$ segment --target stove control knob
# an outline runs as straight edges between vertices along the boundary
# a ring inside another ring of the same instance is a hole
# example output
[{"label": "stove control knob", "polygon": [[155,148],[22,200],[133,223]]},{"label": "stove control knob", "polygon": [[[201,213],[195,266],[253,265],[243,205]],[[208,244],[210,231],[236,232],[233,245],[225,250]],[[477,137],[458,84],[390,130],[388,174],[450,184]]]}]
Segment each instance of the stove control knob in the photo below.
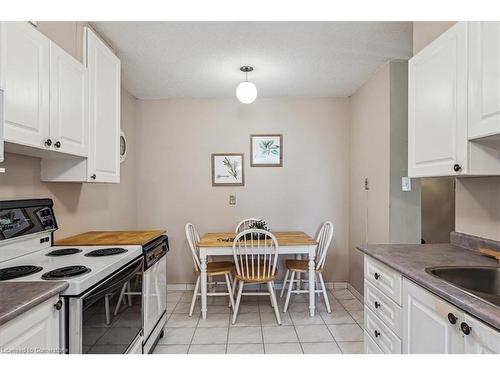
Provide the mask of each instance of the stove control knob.
[{"label": "stove control knob", "polygon": [[55,304],[54,305],[55,309],[59,311],[62,308],[63,304],[62,300],[60,300]]}]

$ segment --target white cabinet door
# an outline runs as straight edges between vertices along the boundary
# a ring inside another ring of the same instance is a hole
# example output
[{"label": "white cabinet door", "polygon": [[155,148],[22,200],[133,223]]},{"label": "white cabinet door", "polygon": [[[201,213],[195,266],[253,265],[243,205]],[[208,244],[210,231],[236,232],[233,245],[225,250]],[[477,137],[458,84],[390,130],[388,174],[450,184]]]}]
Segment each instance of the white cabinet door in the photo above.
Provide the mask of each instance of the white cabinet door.
[{"label": "white cabinet door", "polygon": [[500,332],[490,327],[476,319],[466,314],[465,317],[465,322],[470,329],[470,333],[465,336],[465,350],[467,354],[500,354]]},{"label": "white cabinet door", "polygon": [[58,354],[60,349],[60,311],[54,307],[59,297],[53,297],[10,321],[0,327],[0,352],[7,353],[12,352],[16,353],[51,354]]},{"label": "white cabinet door", "polygon": [[465,319],[463,312],[459,309],[451,305],[419,286],[405,279],[403,281],[403,353],[414,354],[445,354],[450,353],[459,354],[465,352],[465,348],[464,337],[460,330],[460,325]]},{"label": "white cabinet door", "polygon": [[80,63],[58,46],[51,42],[50,45],[50,137],[52,141],[54,149],[66,153],[82,156],[88,156],[88,106],[87,71],[84,65]]},{"label": "white cabinet door", "polygon": [[468,26],[469,28],[469,74],[468,119],[468,133],[469,139],[473,139],[498,134],[500,134],[500,22],[470,22]]},{"label": "white cabinet door", "polygon": [[43,148],[45,142],[49,137],[49,40],[27,22],[2,22],[0,26],[0,85],[5,91],[4,136],[6,141],[28,146]]},{"label": "white cabinet door", "polygon": [[90,119],[89,180],[99,182],[120,182],[120,161],[119,148],[120,126],[120,61],[117,57],[90,29],[86,28],[86,59],[89,77],[90,102],[89,107]]},{"label": "white cabinet door", "polygon": [[[467,22],[459,22],[439,37],[409,61],[409,75],[408,162],[408,172],[410,177],[455,175],[466,172],[467,166]],[[456,165],[461,168],[458,172],[454,170]]]}]

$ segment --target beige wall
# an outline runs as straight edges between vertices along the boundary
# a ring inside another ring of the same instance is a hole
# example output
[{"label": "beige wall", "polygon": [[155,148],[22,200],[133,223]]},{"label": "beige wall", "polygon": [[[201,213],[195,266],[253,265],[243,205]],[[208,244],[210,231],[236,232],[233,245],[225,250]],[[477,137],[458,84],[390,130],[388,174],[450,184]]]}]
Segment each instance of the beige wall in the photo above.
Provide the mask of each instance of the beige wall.
[{"label": "beige wall", "polygon": [[[500,240],[500,177],[486,177],[482,178],[456,178],[455,205],[455,230],[461,232],[488,238],[496,240]],[[415,22],[413,32],[413,47],[414,53],[419,51],[443,32],[447,30],[455,22]],[[435,205],[442,205],[442,202],[436,202]]]},{"label": "beige wall", "polygon": [[[122,89],[121,106],[121,126],[126,134],[129,145],[128,159],[121,165],[121,184],[43,183],[40,179],[40,159],[36,158],[6,153],[4,162],[1,166],[6,168],[6,174],[0,174],[0,200],[49,197],[54,200],[59,229],[54,237],[59,238],[92,229],[135,229],[137,222],[135,208],[137,199],[135,179],[137,149],[135,148],[136,128],[137,100]],[[83,22],[38,22],[38,29],[75,57],[81,61],[82,54]]]},{"label": "beige wall", "polygon": [[[246,217],[260,217],[267,220],[272,230],[303,230],[313,236],[322,221],[332,220],[334,224],[334,243],[330,250],[324,275],[327,281],[346,281],[348,277],[348,237],[349,162],[349,99],[317,98],[259,99],[250,106],[239,104],[234,98],[226,99],[190,99],[147,101],[139,101],[140,126],[138,136],[139,167],[137,174],[139,203],[137,211],[140,226],[166,228],[170,236],[172,248],[168,266],[168,282],[189,282],[193,280],[193,266],[184,233],[184,225],[189,221],[193,222],[200,233],[224,230],[233,231],[238,221]],[[282,168],[249,168],[249,142],[250,134],[283,133],[284,164]],[[245,154],[245,187],[211,187],[211,153],[238,152]],[[229,206],[228,201],[230,192],[236,194],[237,206]]]}]

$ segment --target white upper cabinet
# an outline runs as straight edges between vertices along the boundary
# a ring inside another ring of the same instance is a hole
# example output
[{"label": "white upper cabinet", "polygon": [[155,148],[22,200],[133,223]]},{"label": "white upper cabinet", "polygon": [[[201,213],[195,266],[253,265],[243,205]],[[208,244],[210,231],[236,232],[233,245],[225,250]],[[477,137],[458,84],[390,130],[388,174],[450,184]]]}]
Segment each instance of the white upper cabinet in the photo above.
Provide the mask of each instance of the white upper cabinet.
[{"label": "white upper cabinet", "polygon": [[54,148],[60,151],[74,155],[88,156],[88,88],[87,71],[84,65],[79,62],[54,43],[50,42],[50,136]]},{"label": "white upper cabinet", "polygon": [[413,177],[453,175],[461,172],[458,168],[463,169],[466,163],[467,153],[467,24],[463,22],[455,25],[409,61],[409,117],[408,121],[409,175]]},{"label": "white upper cabinet", "polygon": [[500,134],[500,22],[469,22],[469,87],[468,120],[468,133],[469,139],[475,139]]},{"label": "white upper cabinet", "polygon": [[490,137],[500,134],[500,22],[458,22],[410,60],[409,66],[408,168],[410,177],[461,176],[500,175],[500,139]]},{"label": "white upper cabinet", "polygon": [[90,132],[89,177],[90,181],[103,182],[120,182],[120,159],[119,148],[120,126],[120,61],[117,57],[90,29],[86,27],[86,59],[89,77],[90,101],[89,105],[90,111]]},{"label": "white upper cabinet", "polygon": [[45,143],[49,138],[49,58],[50,44],[48,39],[37,31],[33,26],[26,22],[1,22],[0,27],[0,86],[5,90],[4,95],[5,110],[4,117],[4,136],[6,141],[27,146],[39,147],[46,147]]}]

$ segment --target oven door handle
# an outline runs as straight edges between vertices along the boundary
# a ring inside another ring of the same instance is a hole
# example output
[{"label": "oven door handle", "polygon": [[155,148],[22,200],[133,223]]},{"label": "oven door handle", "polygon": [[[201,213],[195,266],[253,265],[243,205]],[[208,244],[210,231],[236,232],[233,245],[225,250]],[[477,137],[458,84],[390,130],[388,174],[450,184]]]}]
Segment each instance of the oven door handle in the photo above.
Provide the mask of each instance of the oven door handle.
[{"label": "oven door handle", "polygon": [[124,274],[119,273],[110,279],[101,284],[94,288],[83,296],[81,297],[84,301],[84,305],[90,305],[97,300],[103,297],[110,292],[121,287],[128,281],[132,279],[137,273],[142,271],[143,267],[143,261],[142,257],[127,267],[128,271]]}]

